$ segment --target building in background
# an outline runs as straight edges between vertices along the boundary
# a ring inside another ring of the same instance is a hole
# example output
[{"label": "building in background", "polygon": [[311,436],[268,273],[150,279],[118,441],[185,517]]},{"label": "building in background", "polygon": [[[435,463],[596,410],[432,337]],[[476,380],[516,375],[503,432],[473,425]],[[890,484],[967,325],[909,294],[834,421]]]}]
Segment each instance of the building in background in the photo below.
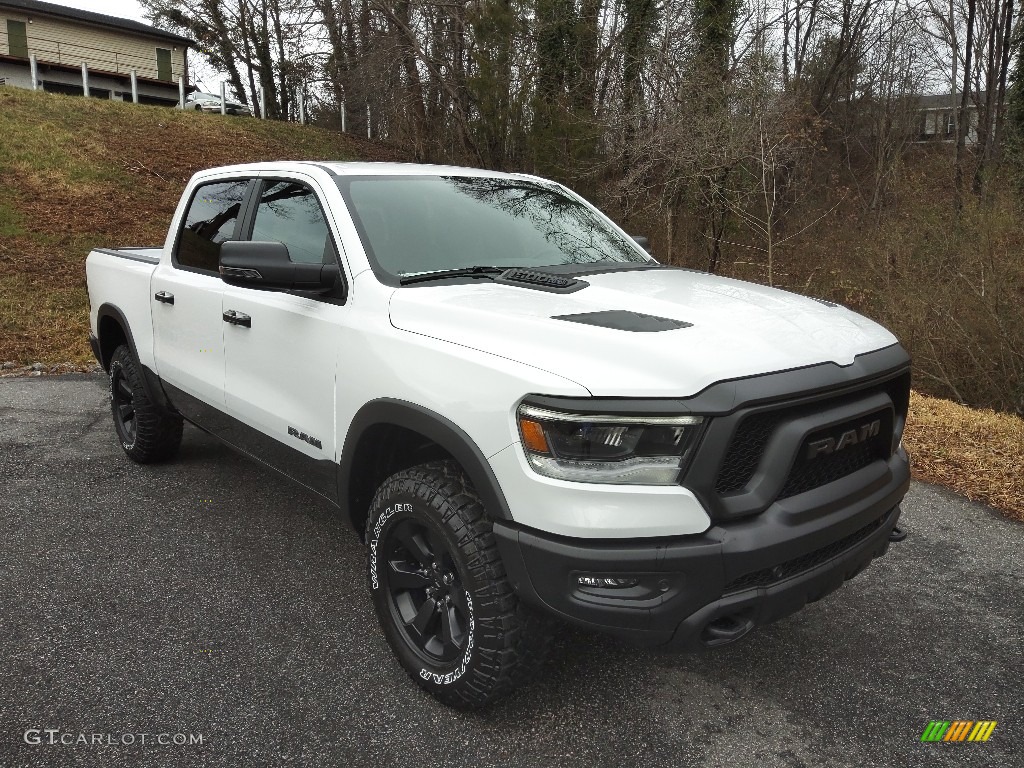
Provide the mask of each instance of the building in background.
[{"label": "building in background", "polygon": [[[961,94],[944,93],[917,97],[918,107],[918,142],[956,141],[956,129],[955,115],[960,106]],[[966,113],[969,122],[965,142],[969,147],[978,143],[978,100],[985,97],[985,91],[975,96],[969,97]]]},{"label": "building in background", "polygon": [[89,93],[92,97],[132,100],[131,73],[135,71],[139,103],[173,106],[179,102],[178,77],[183,78],[188,93],[195,89],[189,85],[187,50],[195,44],[192,40],[139,22],[35,0],[0,0],[0,82],[17,87],[32,88],[30,56],[36,59],[36,86],[50,92],[83,95],[82,65],[87,64]]}]

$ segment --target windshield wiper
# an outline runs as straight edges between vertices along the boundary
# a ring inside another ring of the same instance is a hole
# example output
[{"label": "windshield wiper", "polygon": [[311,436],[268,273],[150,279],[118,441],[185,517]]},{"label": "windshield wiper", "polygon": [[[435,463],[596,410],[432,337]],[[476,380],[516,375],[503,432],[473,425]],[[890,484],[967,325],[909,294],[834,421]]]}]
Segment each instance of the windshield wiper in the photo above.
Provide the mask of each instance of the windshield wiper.
[{"label": "windshield wiper", "polygon": [[409,275],[400,277],[400,285],[450,278],[465,277],[487,277],[505,272],[509,267],[485,266],[473,266]]}]

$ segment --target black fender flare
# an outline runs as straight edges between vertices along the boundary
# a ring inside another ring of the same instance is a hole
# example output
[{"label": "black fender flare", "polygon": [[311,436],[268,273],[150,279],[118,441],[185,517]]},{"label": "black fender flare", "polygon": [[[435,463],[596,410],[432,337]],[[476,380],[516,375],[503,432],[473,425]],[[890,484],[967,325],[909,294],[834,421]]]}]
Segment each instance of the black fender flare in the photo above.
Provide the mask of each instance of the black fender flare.
[{"label": "black fender flare", "polygon": [[97,311],[97,335],[100,351],[100,364],[105,370],[109,370],[110,361],[108,356],[103,355],[102,319],[107,318],[113,318],[125,335],[130,350],[137,363],[139,359],[136,346],[131,328],[123,312],[115,305],[108,303],[103,303]]},{"label": "black fender flare", "polygon": [[339,501],[351,510],[353,487],[353,471],[360,443],[367,431],[374,427],[385,425],[408,429],[430,439],[453,457],[463,468],[482,500],[489,515],[494,519],[513,520],[508,504],[488,460],[473,440],[461,427],[442,415],[411,402],[390,398],[380,398],[364,404],[355,415],[348,429],[339,464],[338,483]]}]

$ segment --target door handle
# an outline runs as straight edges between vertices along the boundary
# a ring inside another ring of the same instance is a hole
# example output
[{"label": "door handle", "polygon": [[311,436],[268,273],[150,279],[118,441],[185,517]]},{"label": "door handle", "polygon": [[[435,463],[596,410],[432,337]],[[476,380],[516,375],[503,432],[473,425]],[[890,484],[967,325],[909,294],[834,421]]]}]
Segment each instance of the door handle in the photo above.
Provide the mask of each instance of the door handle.
[{"label": "door handle", "polygon": [[166,291],[159,291],[153,297],[159,302],[171,305],[175,304],[174,303],[174,295]]},{"label": "door handle", "polygon": [[246,327],[251,327],[251,318],[249,315],[232,310],[229,309],[224,311],[222,316],[224,321],[234,325]]}]

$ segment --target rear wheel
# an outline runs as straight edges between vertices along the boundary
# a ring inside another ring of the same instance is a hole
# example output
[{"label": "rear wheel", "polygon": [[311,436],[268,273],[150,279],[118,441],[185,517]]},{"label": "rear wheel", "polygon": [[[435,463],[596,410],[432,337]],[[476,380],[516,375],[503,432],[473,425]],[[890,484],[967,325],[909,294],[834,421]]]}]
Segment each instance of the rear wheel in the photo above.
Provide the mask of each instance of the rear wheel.
[{"label": "rear wheel", "polygon": [[140,463],[150,463],[171,458],[177,451],[181,443],[183,425],[181,417],[167,411],[151,401],[146,392],[138,365],[126,345],[121,345],[113,353],[109,369],[111,409],[116,433],[126,454],[133,460]]},{"label": "rear wheel", "polygon": [[371,593],[379,621],[391,648],[409,675],[421,686],[447,705],[468,709],[487,705],[533,677],[546,658],[551,636],[551,621],[521,604],[507,580],[482,503],[458,465],[453,462],[435,462],[405,470],[390,477],[377,492],[369,513],[367,533]]}]

